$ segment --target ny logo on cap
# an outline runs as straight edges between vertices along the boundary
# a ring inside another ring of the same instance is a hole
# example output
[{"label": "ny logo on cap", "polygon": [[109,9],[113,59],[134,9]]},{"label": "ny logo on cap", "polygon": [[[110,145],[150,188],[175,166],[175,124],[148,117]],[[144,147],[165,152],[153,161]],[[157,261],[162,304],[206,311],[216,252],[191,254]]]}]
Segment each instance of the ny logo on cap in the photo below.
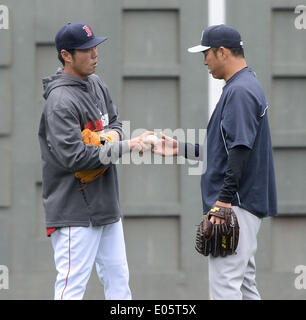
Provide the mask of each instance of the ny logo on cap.
[{"label": "ny logo on cap", "polygon": [[84,25],[86,26],[83,26],[83,28],[86,32],[88,37],[92,36],[93,34],[91,30],[88,25]]}]

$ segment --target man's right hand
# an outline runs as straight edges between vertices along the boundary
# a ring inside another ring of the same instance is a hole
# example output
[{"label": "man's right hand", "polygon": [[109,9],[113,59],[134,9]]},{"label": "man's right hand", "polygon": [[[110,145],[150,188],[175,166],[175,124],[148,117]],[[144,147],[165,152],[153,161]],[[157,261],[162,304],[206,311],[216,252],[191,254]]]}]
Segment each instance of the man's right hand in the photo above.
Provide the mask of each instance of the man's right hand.
[{"label": "man's right hand", "polygon": [[152,146],[152,151],[157,154],[159,154],[163,156],[173,156],[177,155],[178,151],[178,141],[170,137],[165,135],[162,133],[160,133],[161,139],[160,139],[153,145]]},{"label": "man's right hand", "polygon": [[146,131],[141,135],[137,137],[130,140],[129,139],[129,144],[130,150],[131,150],[135,149],[139,151],[139,153],[143,153],[145,151],[150,150],[150,146],[145,142],[146,137],[149,135],[154,135],[156,134],[152,131]]}]

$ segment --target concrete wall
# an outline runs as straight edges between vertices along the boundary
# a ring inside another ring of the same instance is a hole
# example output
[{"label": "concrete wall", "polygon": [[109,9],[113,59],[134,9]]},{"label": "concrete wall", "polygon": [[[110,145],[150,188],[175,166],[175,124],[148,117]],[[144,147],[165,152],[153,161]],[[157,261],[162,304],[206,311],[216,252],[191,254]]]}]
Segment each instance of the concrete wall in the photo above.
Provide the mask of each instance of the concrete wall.
[{"label": "concrete wall", "polygon": [[[154,0],[90,0],[86,1],[2,0],[0,3],[9,7],[9,30],[0,29],[0,264],[9,268],[9,290],[0,290],[0,299],[52,299],[54,281],[56,276],[50,239],[46,238],[44,227],[44,212],[41,199],[41,166],[37,132],[43,105],[41,78],[55,72],[59,66],[53,41],[55,33],[65,22],[81,20],[92,26],[96,35],[108,36],[109,40],[99,47],[100,63],[97,72],[106,82],[123,121],[130,121],[130,131],[140,128],[174,130],[182,127],[187,135],[188,128],[206,129],[208,118],[208,82],[202,56],[187,54],[187,48],[199,42],[202,29],[208,25],[207,0]],[[302,299],[306,297],[306,291],[294,288],[296,265],[306,265],[305,231],[306,223],[305,180],[306,176],[305,151],[305,91],[306,67],[304,59],[306,30],[297,30],[294,25],[294,8],[299,1],[274,1],[226,0],[226,22],[239,29],[244,39],[248,64],[255,70],[265,90],[270,107],[269,114],[272,133],[279,198],[279,217],[264,220],[260,231],[257,256],[258,286],[264,299]],[[208,299],[207,260],[194,251],[195,226],[201,218],[200,175],[189,175],[190,163],[183,164],[145,165],[119,165],[120,198],[123,211],[127,253],[130,269],[130,282],[134,299]],[[103,290],[94,271],[85,294],[85,299],[103,299]]]}]

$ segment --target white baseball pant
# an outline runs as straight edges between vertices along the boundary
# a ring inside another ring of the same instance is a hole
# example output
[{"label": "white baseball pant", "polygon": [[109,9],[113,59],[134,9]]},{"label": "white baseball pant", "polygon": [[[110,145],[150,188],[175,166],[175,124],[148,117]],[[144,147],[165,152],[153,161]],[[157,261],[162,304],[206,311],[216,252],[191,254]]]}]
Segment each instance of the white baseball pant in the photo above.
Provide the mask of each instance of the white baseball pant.
[{"label": "white baseball pant", "polygon": [[128,300],[132,299],[129,284],[129,271],[126,256],[124,236],[121,219],[118,222],[98,227],[65,227],[57,229],[51,236],[52,245],[54,250],[54,257],[56,268],[58,272],[55,285],[54,300],[75,300],[82,299],[85,291],[87,283],[90,277],[93,265],[95,263],[98,276],[104,288],[105,299],[110,300]]},{"label": "white baseball pant", "polygon": [[239,240],[237,248],[237,254],[224,257],[216,257],[216,258],[209,256],[209,275],[210,295],[212,299],[219,300],[257,300],[261,299],[256,286],[255,276],[256,276],[255,258],[254,258],[257,248],[257,236],[261,223],[261,219],[260,219],[246,210],[236,206],[231,207],[236,214],[240,227]]}]

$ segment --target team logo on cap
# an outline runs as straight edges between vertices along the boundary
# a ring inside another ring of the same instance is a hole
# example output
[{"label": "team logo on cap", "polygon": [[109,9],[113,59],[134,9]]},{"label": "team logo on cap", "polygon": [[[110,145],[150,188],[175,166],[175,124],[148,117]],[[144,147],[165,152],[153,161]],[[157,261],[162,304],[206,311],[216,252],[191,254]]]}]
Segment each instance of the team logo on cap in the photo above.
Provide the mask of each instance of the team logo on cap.
[{"label": "team logo on cap", "polygon": [[88,37],[92,36],[93,34],[91,30],[88,25],[84,25],[86,26],[83,26],[83,28],[86,32]]}]

